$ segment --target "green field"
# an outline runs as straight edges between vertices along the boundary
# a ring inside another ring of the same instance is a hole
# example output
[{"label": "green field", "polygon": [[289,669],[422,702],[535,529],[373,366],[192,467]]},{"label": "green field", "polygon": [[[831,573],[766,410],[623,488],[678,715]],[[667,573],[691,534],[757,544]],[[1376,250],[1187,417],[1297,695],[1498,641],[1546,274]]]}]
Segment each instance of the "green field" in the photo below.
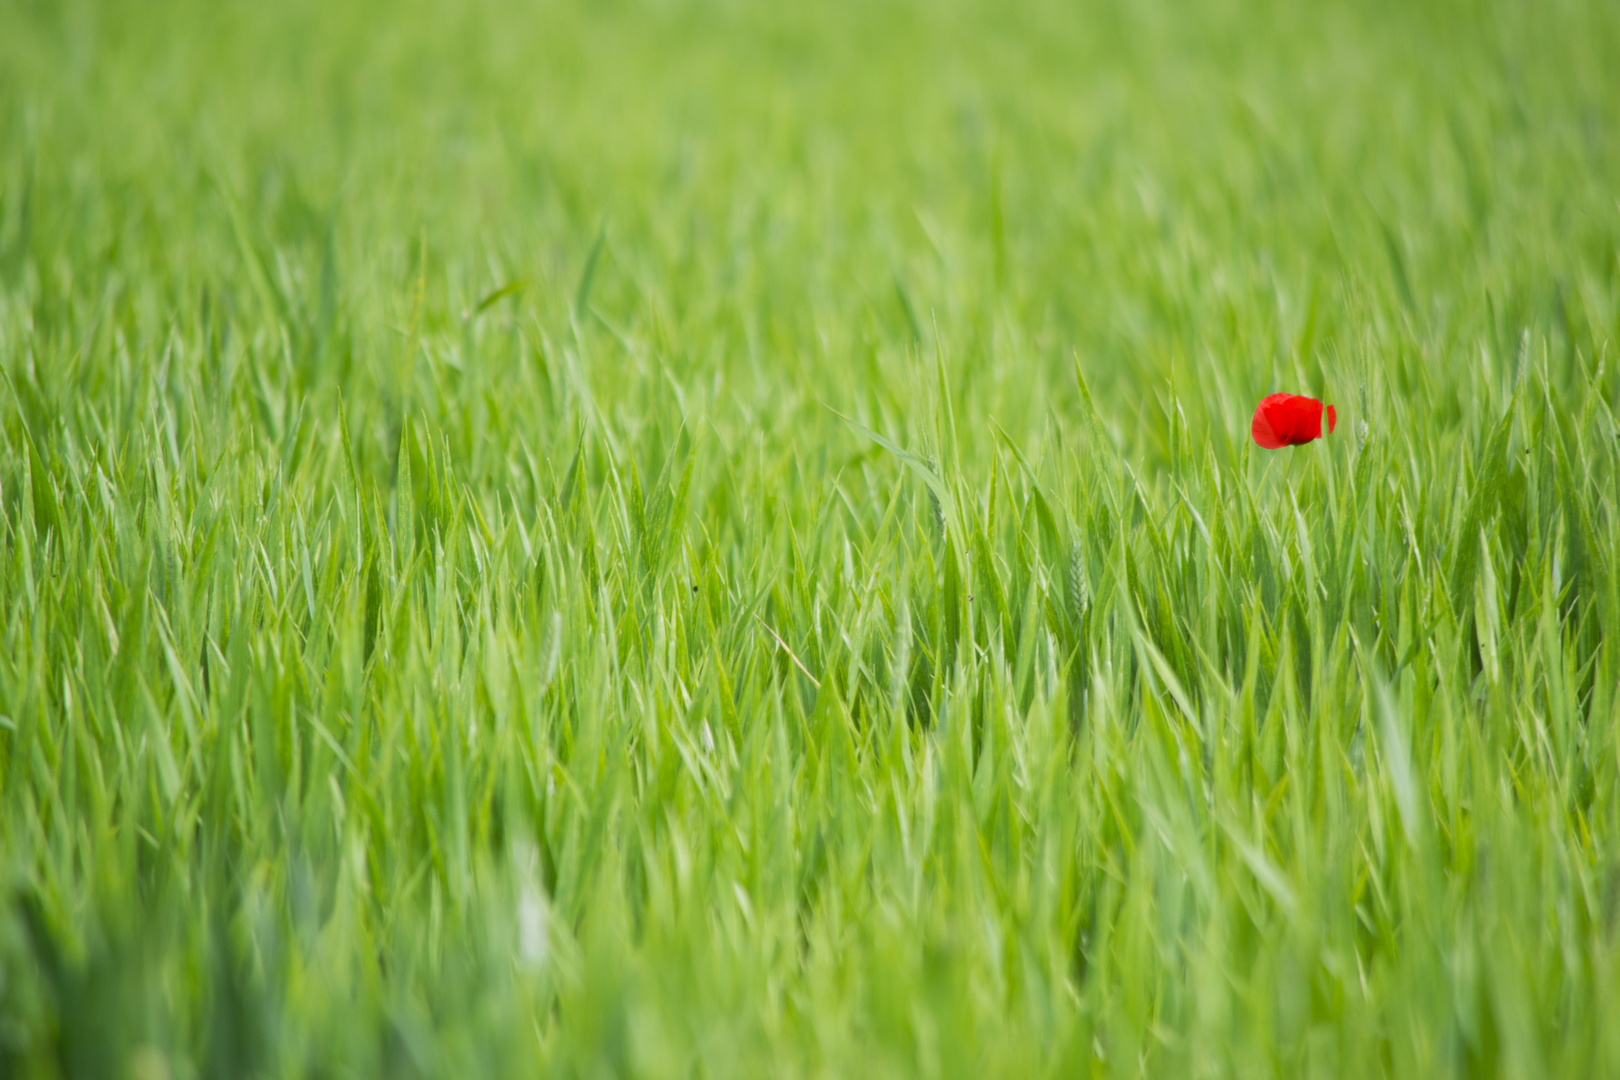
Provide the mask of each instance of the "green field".
[{"label": "green field", "polygon": [[[0,1077],[131,1080],[417,1077],[1620,1077],[1620,6],[1613,3],[929,2],[183,0],[0,0]],[[1276,390],[1336,403],[1338,431],[1308,446],[1267,453],[1248,438],[1254,403]]]}]

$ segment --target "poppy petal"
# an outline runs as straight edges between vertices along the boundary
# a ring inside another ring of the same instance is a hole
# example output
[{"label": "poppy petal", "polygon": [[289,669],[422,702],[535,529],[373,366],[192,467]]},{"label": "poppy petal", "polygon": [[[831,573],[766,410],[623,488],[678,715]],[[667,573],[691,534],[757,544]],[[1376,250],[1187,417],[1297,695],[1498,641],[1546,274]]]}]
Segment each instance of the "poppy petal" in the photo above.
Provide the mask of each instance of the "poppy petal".
[{"label": "poppy petal", "polygon": [[1287,394],[1273,394],[1263,399],[1257,411],[1263,414],[1266,423],[1272,432],[1277,448],[1294,445],[1302,441],[1295,396]]},{"label": "poppy petal", "polygon": [[1293,396],[1288,404],[1294,421],[1293,442],[1298,445],[1320,438],[1322,431],[1322,421],[1323,405],[1318,401],[1304,396]]},{"label": "poppy petal", "polygon": [[1327,429],[1328,433],[1332,433],[1336,425],[1336,410],[1334,406],[1325,406],[1325,413],[1327,421]]},{"label": "poppy petal", "polygon": [[1278,449],[1288,444],[1275,433],[1268,420],[1263,403],[1256,410],[1251,425],[1251,436],[1257,444],[1266,449]]}]

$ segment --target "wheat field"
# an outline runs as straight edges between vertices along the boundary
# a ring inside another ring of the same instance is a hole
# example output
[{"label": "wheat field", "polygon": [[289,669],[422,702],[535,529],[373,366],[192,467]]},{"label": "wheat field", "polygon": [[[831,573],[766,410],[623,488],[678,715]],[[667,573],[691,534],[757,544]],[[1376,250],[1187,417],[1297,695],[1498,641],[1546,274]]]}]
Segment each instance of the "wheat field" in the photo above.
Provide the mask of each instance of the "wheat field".
[{"label": "wheat field", "polygon": [[[1597,0],[1509,2],[870,2],[401,0],[0,0],[0,1077],[148,1080],[305,1077],[1620,1077],[1620,373],[1620,7]],[[1333,402],[1338,428],[1312,444],[1268,453],[1249,439],[1254,403],[1279,390]]]}]

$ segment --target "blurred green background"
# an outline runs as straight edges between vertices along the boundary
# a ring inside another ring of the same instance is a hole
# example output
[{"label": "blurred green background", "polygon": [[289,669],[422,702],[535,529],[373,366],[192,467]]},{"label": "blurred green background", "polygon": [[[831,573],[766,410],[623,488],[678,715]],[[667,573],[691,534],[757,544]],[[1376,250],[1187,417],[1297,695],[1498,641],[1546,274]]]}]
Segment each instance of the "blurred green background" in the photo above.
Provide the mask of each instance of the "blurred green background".
[{"label": "blurred green background", "polygon": [[[864,5],[857,7],[462,5],[140,5],[8,4],[6,55],[7,276],[16,285],[29,258],[42,290],[118,301],[143,312],[146,339],[208,302],[247,311],[260,299],[241,263],[230,198],[296,331],[334,341],[293,359],[301,385],[383,395],[405,411],[438,408],[451,375],[400,356],[418,270],[427,270],[422,328],[443,329],[494,287],[525,280],[515,322],[559,336],[599,228],[606,241],[590,301],[617,330],[657,342],[663,366],[718,416],[785,432],[817,396],[851,405],[850,364],[874,392],[905,379],[905,349],[944,337],[963,368],[961,389],[1012,431],[1035,425],[1052,397],[1073,404],[1070,354],[1079,349],[1121,432],[1163,460],[1163,403],[1171,380],[1219,395],[1182,394],[1188,421],[1227,460],[1242,441],[1257,382],[1353,388],[1357,356],[1404,328],[1434,355],[1399,366],[1402,393],[1426,394],[1441,423],[1455,422],[1478,383],[1425,377],[1442,364],[1474,366],[1472,308],[1490,294],[1497,336],[1532,325],[1592,354],[1612,330],[1614,130],[1613,15],[1602,5],[1250,6]],[[609,413],[643,381],[603,378],[597,388]],[[623,371],[637,359],[606,349],[591,372]],[[479,388],[455,385],[452,399],[476,402]]]},{"label": "blurred green background", "polygon": [[[1609,3],[718,3],[0,2],[0,1073],[30,1077],[951,1075],[1604,1075],[1619,1069],[1620,909],[1615,343],[1620,325],[1620,7]],[[1247,439],[1254,402],[1278,389],[1335,402],[1338,433],[1308,448],[1264,456]]]}]

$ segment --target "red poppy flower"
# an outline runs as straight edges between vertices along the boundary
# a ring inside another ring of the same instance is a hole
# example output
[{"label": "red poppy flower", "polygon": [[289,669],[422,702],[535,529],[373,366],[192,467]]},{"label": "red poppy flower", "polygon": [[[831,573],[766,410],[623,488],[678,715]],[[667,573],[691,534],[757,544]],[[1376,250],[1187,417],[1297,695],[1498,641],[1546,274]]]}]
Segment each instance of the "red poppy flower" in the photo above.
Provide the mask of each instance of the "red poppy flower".
[{"label": "red poppy flower", "polygon": [[1267,396],[1257,406],[1251,425],[1251,433],[1254,440],[1261,448],[1271,449],[1304,444],[1322,437],[1324,413],[1326,421],[1326,433],[1332,433],[1336,423],[1336,412],[1333,406],[1325,406],[1318,400],[1302,396],[1278,393]]}]

